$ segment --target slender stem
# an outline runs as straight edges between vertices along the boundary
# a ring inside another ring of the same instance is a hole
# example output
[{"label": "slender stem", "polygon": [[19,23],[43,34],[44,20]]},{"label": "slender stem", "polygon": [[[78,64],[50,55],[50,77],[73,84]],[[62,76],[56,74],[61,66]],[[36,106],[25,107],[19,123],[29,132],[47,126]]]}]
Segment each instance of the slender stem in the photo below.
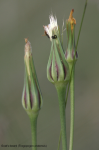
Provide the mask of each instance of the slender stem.
[{"label": "slender stem", "polygon": [[[60,146],[61,139],[62,131],[60,131],[59,139],[58,146],[57,150],[59,150]],[[70,89],[68,88],[67,90],[68,94],[67,92],[65,104],[65,110],[66,108],[67,100],[69,91],[68,90]],[[68,84],[68,86],[69,86],[69,85]]]},{"label": "slender stem", "polygon": [[33,116],[29,116],[30,118],[31,127],[32,135],[32,150],[37,150],[37,146],[36,148],[37,142],[37,116],[33,117],[35,116],[31,117]]},{"label": "slender stem", "polygon": [[73,71],[72,68],[72,64],[70,67],[70,70],[72,70],[71,80],[70,85],[70,92],[71,106],[71,115],[70,128],[70,139],[69,150],[72,150],[73,148],[73,143],[74,129],[74,74],[75,66],[73,66]]},{"label": "slender stem", "polygon": [[66,89],[66,85],[64,86],[56,86],[57,91],[58,95],[59,104],[60,114],[61,127],[62,139],[62,146],[63,150],[67,150],[67,146],[66,135],[66,123],[65,108],[65,103]]}]

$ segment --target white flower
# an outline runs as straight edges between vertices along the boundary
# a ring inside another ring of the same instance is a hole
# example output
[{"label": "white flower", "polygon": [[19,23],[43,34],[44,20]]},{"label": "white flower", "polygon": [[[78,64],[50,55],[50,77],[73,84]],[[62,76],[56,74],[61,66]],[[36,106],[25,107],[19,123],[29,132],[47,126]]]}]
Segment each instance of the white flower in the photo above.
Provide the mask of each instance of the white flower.
[{"label": "white flower", "polygon": [[52,31],[55,30],[53,29],[58,30],[57,18],[52,15],[49,16],[50,24],[46,25],[48,26],[43,26],[45,31],[45,33],[50,39],[51,41],[52,37]]}]

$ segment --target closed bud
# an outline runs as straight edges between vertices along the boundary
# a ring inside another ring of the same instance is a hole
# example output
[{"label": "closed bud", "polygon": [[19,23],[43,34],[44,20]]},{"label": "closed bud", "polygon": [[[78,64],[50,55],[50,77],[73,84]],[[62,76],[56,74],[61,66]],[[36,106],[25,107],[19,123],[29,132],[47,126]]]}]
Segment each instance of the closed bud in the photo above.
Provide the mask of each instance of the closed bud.
[{"label": "closed bud", "polygon": [[69,19],[66,21],[66,26],[67,40],[67,48],[65,54],[66,61],[69,63],[71,63],[77,60],[78,57],[77,50],[75,54],[75,29],[76,21],[73,17],[73,15],[74,9],[72,9],[70,13]]},{"label": "closed bud", "polygon": [[60,83],[67,83],[69,80],[69,76],[70,78],[69,73],[69,68],[67,63],[65,59],[64,53],[60,42],[58,36],[57,39],[53,39],[52,42],[51,50],[49,59],[47,67],[47,77],[49,81],[55,84],[62,82]]},{"label": "closed bud", "polygon": [[24,58],[25,68],[25,72],[24,85],[22,99],[22,104],[24,108],[27,112],[30,115],[34,113],[37,113],[37,115],[42,105],[42,97],[40,89],[38,82],[36,73],[33,61],[32,52],[32,50],[30,42],[29,43],[28,39],[25,39],[26,44],[25,45],[25,54]]}]

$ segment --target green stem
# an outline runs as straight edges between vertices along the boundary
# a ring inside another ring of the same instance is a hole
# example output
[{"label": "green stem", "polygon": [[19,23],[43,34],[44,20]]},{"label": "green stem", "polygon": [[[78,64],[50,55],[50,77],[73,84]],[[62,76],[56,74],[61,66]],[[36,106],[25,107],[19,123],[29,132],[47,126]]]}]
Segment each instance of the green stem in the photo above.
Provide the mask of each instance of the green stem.
[{"label": "green stem", "polygon": [[57,89],[59,103],[60,115],[61,126],[62,140],[62,146],[63,150],[67,150],[67,146],[66,135],[66,123],[65,108],[65,103],[66,89],[66,85],[61,85],[59,86],[60,85],[56,86],[56,91]]},{"label": "green stem", "polygon": [[37,146],[36,148],[37,142],[37,117],[38,115],[34,116],[29,116],[30,118],[31,127],[32,135],[32,150],[37,150]]},{"label": "green stem", "polygon": [[[71,76],[70,88],[70,92],[71,106],[71,115],[70,128],[70,139],[69,150],[72,150],[73,148],[73,143],[74,129],[74,74],[75,66],[74,64],[73,68],[71,64],[70,69],[72,72],[70,73],[72,73]],[[74,70],[72,70],[72,69],[73,69]]]}]

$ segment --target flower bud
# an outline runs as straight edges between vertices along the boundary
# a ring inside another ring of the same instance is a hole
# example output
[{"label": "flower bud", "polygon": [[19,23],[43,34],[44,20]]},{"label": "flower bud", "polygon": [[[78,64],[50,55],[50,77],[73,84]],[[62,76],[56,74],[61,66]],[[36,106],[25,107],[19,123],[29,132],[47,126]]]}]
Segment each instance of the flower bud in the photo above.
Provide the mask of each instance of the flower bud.
[{"label": "flower bud", "polygon": [[76,21],[73,17],[72,14],[73,16],[74,9],[72,9],[70,13],[69,19],[66,21],[66,25],[67,39],[67,49],[65,55],[66,61],[69,63],[71,63],[77,60],[78,57],[77,50],[75,54],[75,27]]},{"label": "flower bud", "polygon": [[25,45],[25,54],[24,58],[25,68],[25,74],[24,85],[22,99],[22,104],[24,108],[27,112],[30,115],[34,113],[38,113],[42,105],[42,97],[40,89],[38,82],[36,73],[33,61],[32,52],[32,50],[30,42],[29,43],[28,39],[25,39],[26,44]]},{"label": "flower bud", "polygon": [[49,59],[47,67],[47,77],[50,82],[57,84],[58,82],[67,83],[69,79],[69,67],[65,59],[65,57],[60,41],[58,35],[56,39],[52,39],[50,56]]},{"label": "flower bud", "polygon": [[50,38],[51,42],[51,49],[50,56],[48,61],[47,70],[47,77],[49,81],[55,84],[60,83],[60,82],[66,84],[69,80],[70,76],[68,63],[67,63],[65,59],[65,55],[63,50],[61,40],[59,27],[57,23],[57,19],[55,16],[55,19],[52,15],[48,18],[50,18],[50,24],[46,25],[48,26],[43,26],[44,28],[45,34]]}]

